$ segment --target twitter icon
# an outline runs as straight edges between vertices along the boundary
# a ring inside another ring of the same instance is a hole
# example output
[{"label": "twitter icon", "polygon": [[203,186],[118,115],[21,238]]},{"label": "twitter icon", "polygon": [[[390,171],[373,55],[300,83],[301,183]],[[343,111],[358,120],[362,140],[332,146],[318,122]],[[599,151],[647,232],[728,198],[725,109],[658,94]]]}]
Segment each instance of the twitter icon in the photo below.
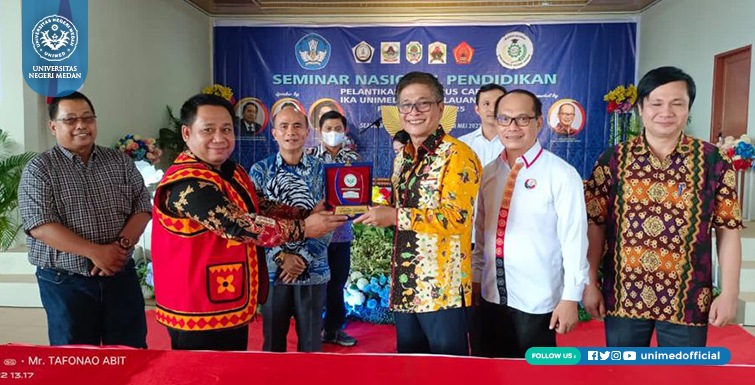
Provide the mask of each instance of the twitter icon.
[{"label": "twitter icon", "polygon": [[604,352],[599,352],[600,358],[600,360],[608,360],[610,355],[610,352],[608,351]]}]

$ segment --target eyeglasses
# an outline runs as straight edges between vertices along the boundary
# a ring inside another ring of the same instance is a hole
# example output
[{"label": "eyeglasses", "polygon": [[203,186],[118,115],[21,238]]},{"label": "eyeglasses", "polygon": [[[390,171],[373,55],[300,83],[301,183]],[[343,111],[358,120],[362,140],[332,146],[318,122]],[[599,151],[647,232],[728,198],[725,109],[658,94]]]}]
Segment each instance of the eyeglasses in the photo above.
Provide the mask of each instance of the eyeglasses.
[{"label": "eyeglasses", "polygon": [[414,108],[419,112],[428,112],[431,108],[432,105],[440,103],[440,101],[420,101],[415,103],[408,103],[398,104],[399,112],[403,114],[407,114],[411,113]]},{"label": "eyeglasses", "polygon": [[57,121],[61,122],[66,125],[69,126],[73,126],[77,125],[80,120],[83,124],[91,124],[95,122],[97,118],[95,114],[90,116],[76,117],[71,117],[60,119],[54,119]]},{"label": "eyeglasses", "polygon": [[517,126],[522,127],[528,126],[532,120],[536,118],[536,116],[522,116],[514,118],[506,116],[500,116],[496,118],[496,123],[500,126],[507,127],[511,125],[515,120]]}]

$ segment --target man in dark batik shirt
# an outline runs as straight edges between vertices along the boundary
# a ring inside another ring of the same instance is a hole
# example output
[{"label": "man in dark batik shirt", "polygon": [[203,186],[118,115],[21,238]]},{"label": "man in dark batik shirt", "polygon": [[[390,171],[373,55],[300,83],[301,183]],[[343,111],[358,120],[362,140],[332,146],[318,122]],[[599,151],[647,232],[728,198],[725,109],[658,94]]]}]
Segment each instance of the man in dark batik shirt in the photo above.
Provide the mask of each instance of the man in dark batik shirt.
[{"label": "man in dark batik shirt", "polygon": [[[741,215],[736,193],[736,175],[729,160],[715,145],[684,135],[684,130],[695,95],[695,84],[691,77],[677,68],[663,66],[644,75],[638,86],[639,112],[645,127],[643,135],[608,149],[599,159],[586,186],[585,196],[589,223],[588,229],[590,272],[590,283],[582,295],[585,308],[594,317],[605,316],[607,346],[626,347],[649,346],[653,330],[657,329],[658,346],[686,347],[706,345],[707,325],[723,326],[735,317],[738,299],[741,256]],[[715,228],[718,257],[722,273],[721,294],[713,300],[711,240],[711,227]],[[603,262],[603,281],[601,286],[597,279],[601,258]]]},{"label": "man in dark batik shirt", "polygon": [[246,350],[249,324],[256,311],[257,304],[265,301],[267,288],[267,274],[263,257],[259,259],[256,245],[271,247],[310,237],[319,237],[342,225],[347,218],[327,213],[269,204],[258,196],[251,181],[243,168],[228,159],[234,148],[233,108],[226,100],[216,96],[200,94],[189,99],[181,109],[182,135],[188,147],[167,171],[157,190],[153,215],[154,226],[152,248],[157,309],[155,318],[168,327],[173,349],[210,350]]}]

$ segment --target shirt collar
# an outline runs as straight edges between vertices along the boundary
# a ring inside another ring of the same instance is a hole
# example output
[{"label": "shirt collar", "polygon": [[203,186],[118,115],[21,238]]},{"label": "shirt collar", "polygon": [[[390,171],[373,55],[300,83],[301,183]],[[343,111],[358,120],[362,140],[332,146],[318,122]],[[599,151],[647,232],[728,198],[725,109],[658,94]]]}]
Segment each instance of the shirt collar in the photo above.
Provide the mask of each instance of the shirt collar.
[{"label": "shirt collar", "polygon": [[344,153],[348,151],[345,140],[341,145],[339,149],[334,157],[322,142],[319,146],[319,154],[326,154],[332,159],[339,159],[342,155],[343,157]]},{"label": "shirt collar", "polygon": [[[544,150],[537,139],[533,146],[529,149],[522,155],[516,159],[516,162],[523,162],[527,168],[530,168],[540,157],[543,151]],[[508,162],[505,147],[500,156],[504,162]]]},{"label": "shirt collar", "polygon": [[[439,147],[442,142],[444,137],[446,134],[442,126],[439,126],[433,133],[424,140],[417,152],[418,158],[426,154],[434,154],[436,149]],[[404,148],[405,152],[412,156],[416,153],[411,139]]]},{"label": "shirt collar", "polygon": [[500,144],[500,140],[497,134],[493,136],[493,138],[489,140],[485,137],[483,131],[483,127],[482,126],[471,133],[474,138],[477,139],[481,139],[485,141],[486,143],[490,143],[496,141]]},{"label": "shirt collar", "polygon": [[310,159],[305,152],[303,153],[301,158],[298,164],[294,165],[288,165],[283,158],[280,152],[277,152],[275,162],[277,167],[294,167],[298,168],[299,167],[308,168],[312,165],[310,163]]},{"label": "shirt collar", "polygon": [[185,155],[205,165],[210,168],[214,171],[221,175],[224,179],[230,179],[235,171],[236,167],[236,163],[229,158],[222,164],[219,169],[212,165],[202,160],[195,155],[192,151],[187,149],[184,152]]},{"label": "shirt collar", "polygon": [[[639,155],[647,154],[649,151],[649,145],[645,136],[644,130],[641,135],[636,138],[632,139],[628,144],[630,147],[630,149],[634,154]],[[688,154],[692,149],[691,145],[692,141],[683,131],[674,149],[670,155],[677,153],[684,155]]]},{"label": "shirt collar", "polygon": [[[74,157],[78,157],[78,155],[67,149],[61,145],[56,143],[55,147],[56,147],[69,159],[73,159]],[[91,153],[89,158],[90,160],[96,157],[100,152],[99,147],[95,144],[93,144],[93,148],[92,153]]]}]

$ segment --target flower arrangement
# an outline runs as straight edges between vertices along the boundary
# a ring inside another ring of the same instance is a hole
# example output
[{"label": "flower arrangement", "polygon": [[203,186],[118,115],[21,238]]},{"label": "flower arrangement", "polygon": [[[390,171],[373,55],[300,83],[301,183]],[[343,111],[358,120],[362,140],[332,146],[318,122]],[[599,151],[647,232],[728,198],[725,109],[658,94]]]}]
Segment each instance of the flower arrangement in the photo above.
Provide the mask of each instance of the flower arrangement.
[{"label": "flower arrangement", "polygon": [[345,288],[344,297],[347,306],[347,316],[367,322],[383,324],[393,324],[393,319],[392,315],[388,310],[390,294],[391,280],[387,274],[379,274],[368,277],[355,270],[349,277],[347,287]]},{"label": "flower arrangement", "polygon": [[604,101],[608,102],[607,111],[612,114],[616,112],[621,114],[626,113],[630,113],[637,99],[637,88],[632,84],[631,84],[625,88],[622,84],[617,87],[604,96]]},{"label": "flower arrangement", "polygon": [[155,139],[151,138],[145,138],[143,139],[138,135],[129,134],[118,140],[120,141],[114,147],[133,159],[135,161],[146,161],[153,165],[158,163],[162,154],[162,150],[157,147]]},{"label": "flower arrangement", "polygon": [[222,97],[227,100],[234,106],[236,102],[233,92],[231,88],[218,84],[214,84],[214,85],[206,87],[202,89],[202,93],[207,94],[211,94],[216,95]]},{"label": "flower arrangement", "polygon": [[134,250],[132,258],[134,259],[135,263],[136,271],[144,298],[147,299],[154,297],[154,290],[153,269],[150,252],[137,244]]},{"label": "flower arrangement", "polygon": [[393,324],[393,315],[388,310],[391,282],[390,274],[391,268],[390,264],[393,250],[393,230],[386,228],[378,228],[360,225],[354,225],[354,232],[355,237],[351,247],[352,271],[347,281],[344,291],[344,299],[346,303],[347,317],[371,323]]},{"label": "flower arrangement", "polygon": [[633,108],[637,98],[637,89],[632,83],[626,87],[620,85],[605,95],[603,99],[607,103],[607,112],[611,115],[610,122],[611,126],[609,144],[614,145],[639,135],[639,122],[634,113]]},{"label": "flower arrangement", "polygon": [[743,135],[739,138],[735,140],[733,136],[728,136],[717,143],[717,145],[731,160],[736,171],[741,171],[753,168],[755,160],[755,148],[752,143],[752,140],[747,135]]}]

